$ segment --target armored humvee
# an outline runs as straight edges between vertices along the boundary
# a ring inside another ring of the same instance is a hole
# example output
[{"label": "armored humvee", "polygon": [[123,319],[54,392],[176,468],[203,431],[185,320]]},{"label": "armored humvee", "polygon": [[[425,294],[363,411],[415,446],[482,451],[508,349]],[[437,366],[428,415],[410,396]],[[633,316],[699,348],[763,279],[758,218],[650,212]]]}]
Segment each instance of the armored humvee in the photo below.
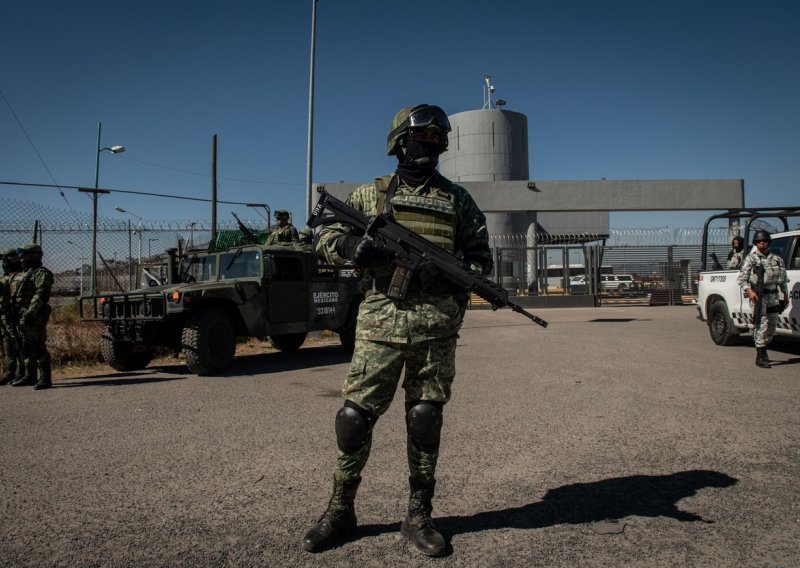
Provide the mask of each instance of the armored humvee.
[{"label": "armored humvee", "polygon": [[359,278],[352,268],[321,264],[316,255],[294,246],[265,246],[257,243],[213,250],[190,251],[178,260],[174,249],[168,250],[167,283],[162,284],[150,279],[151,286],[124,293],[110,293],[80,298],[80,311],[82,320],[103,322],[106,326],[101,339],[101,354],[111,367],[122,372],[145,368],[152,359],[155,346],[165,346],[180,354],[191,371],[201,375],[215,374],[227,368],[234,360],[238,337],[269,338],[273,346],[282,351],[297,350],[304,342],[309,331],[328,330],[338,333],[343,349],[352,350],[355,342],[355,326],[359,303],[363,298],[359,286]]}]

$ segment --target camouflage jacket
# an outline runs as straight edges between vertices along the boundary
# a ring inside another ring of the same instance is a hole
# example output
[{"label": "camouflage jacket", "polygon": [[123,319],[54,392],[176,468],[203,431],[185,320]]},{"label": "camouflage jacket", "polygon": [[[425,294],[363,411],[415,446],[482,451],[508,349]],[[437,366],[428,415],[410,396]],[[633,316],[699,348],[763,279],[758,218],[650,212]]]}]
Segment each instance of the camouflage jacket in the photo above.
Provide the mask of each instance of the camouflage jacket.
[{"label": "camouflage jacket", "polygon": [[42,318],[48,305],[54,280],[52,272],[43,266],[22,272],[13,275],[8,284],[10,288],[10,296],[16,307],[19,323],[30,322]]},{"label": "camouflage jacket", "polygon": [[739,269],[743,261],[744,255],[744,251],[740,251],[733,254],[727,263],[727,269]]},{"label": "camouflage jacket", "polygon": [[299,235],[297,230],[291,223],[283,227],[278,227],[272,230],[266,240],[264,245],[274,245],[286,243],[290,243],[299,241]]},{"label": "camouflage jacket", "polygon": [[[390,263],[378,261],[364,271],[368,289],[359,312],[356,338],[361,339],[398,343],[412,343],[455,335],[461,326],[467,299],[466,294],[453,290],[444,290],[440,293],[431,293],[422,290],[417,279],[413,279],[404,300],[389,299],[385,294],[393,269]],[[420,187],[413,187],[400,183],[397,189],[398,194],[446,198],[454,204],[455,253],[463,255],[465,266],[487,275],[492,267],[485,217],[466,190],[437,174]],[[331,263],[343,264],[347,261],[335,251],[336,239],[345,234],[358,235],[352,227],[342,224],[333,224],[322,228],[316,246],[317,253]],[[384,178],[378,178],[375,183],[360,186],[345,200],[350,206],[368,215],[378,214],[379,192],[377,186]]]}]

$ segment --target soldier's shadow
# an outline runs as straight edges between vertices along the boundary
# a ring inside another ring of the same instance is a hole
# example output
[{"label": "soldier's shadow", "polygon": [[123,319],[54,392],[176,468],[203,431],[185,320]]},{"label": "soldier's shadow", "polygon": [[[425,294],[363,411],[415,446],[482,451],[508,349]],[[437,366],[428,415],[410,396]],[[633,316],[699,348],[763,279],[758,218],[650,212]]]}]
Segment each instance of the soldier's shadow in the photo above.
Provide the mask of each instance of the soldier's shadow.
[{"label": "soldier's shadow", "polygon": [[[609,520],[619,520],[629,516],[657,517],[662,516],[685,522],[697,522],[714,523],[697,514],[677,508],[679,501],[695,494],[701,489],[713,487],[722,488],[735,485],[738,480],[723,473],[709,470],[688,470],[665,475],[639,475],[607,479],[599,481],[566,485],[547,491],[542,500],[517,507],[475,513],[471,515],[433,518],[437,529],[447,536],[501,528],[534,529],[563,524],[583,524]],[[399,530],[398,523],[360,526],[356,537],[374,535]]]}]

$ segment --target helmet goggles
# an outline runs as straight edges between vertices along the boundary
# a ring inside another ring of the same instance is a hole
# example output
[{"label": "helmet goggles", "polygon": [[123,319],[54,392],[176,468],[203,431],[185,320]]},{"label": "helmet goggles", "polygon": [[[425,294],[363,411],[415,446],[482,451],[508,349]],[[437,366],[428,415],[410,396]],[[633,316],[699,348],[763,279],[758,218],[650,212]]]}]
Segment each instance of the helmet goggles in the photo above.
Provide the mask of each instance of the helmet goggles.
[{"label": "helmet goggles", "polygon": [[408,129],[423,129],[431,126],[435,126],[446,132],[450,132],[451,128],[448,118],[442,109],[436,106],[426,106],[415,110],[410,114],[408,120]]}]

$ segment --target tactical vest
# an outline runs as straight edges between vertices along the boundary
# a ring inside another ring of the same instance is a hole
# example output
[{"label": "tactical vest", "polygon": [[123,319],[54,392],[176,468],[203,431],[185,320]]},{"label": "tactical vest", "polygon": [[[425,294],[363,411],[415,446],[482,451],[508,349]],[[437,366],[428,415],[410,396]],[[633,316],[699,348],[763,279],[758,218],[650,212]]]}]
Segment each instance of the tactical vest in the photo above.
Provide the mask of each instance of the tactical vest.
[{"label": "tactical vest", "polygon": [[[396,222],[452,254],[455,249],[455,236],[456,214],[455,196],[444,187],[426,186],[426,195],[415,194],[415,188],[399,185],[399,180],[395,175],[376,179],[376,186],[379,192],[378,212],[383,212],[386,200],[390,203],[393,216]],[[443,180],[440,175],[436,181]]]},{"label": "tactical vest", "polygon": [[[764,285],[772,287],[785,283],[787,278],[787,274],[785,268],[777,256],[773,254],[763,257],[753,252],[754,261],[752,261],[753,267],[760,264],[764,269]],[[750,277],[750,281],[753,286],[757,285],[757,276],[754,270]]]}]

